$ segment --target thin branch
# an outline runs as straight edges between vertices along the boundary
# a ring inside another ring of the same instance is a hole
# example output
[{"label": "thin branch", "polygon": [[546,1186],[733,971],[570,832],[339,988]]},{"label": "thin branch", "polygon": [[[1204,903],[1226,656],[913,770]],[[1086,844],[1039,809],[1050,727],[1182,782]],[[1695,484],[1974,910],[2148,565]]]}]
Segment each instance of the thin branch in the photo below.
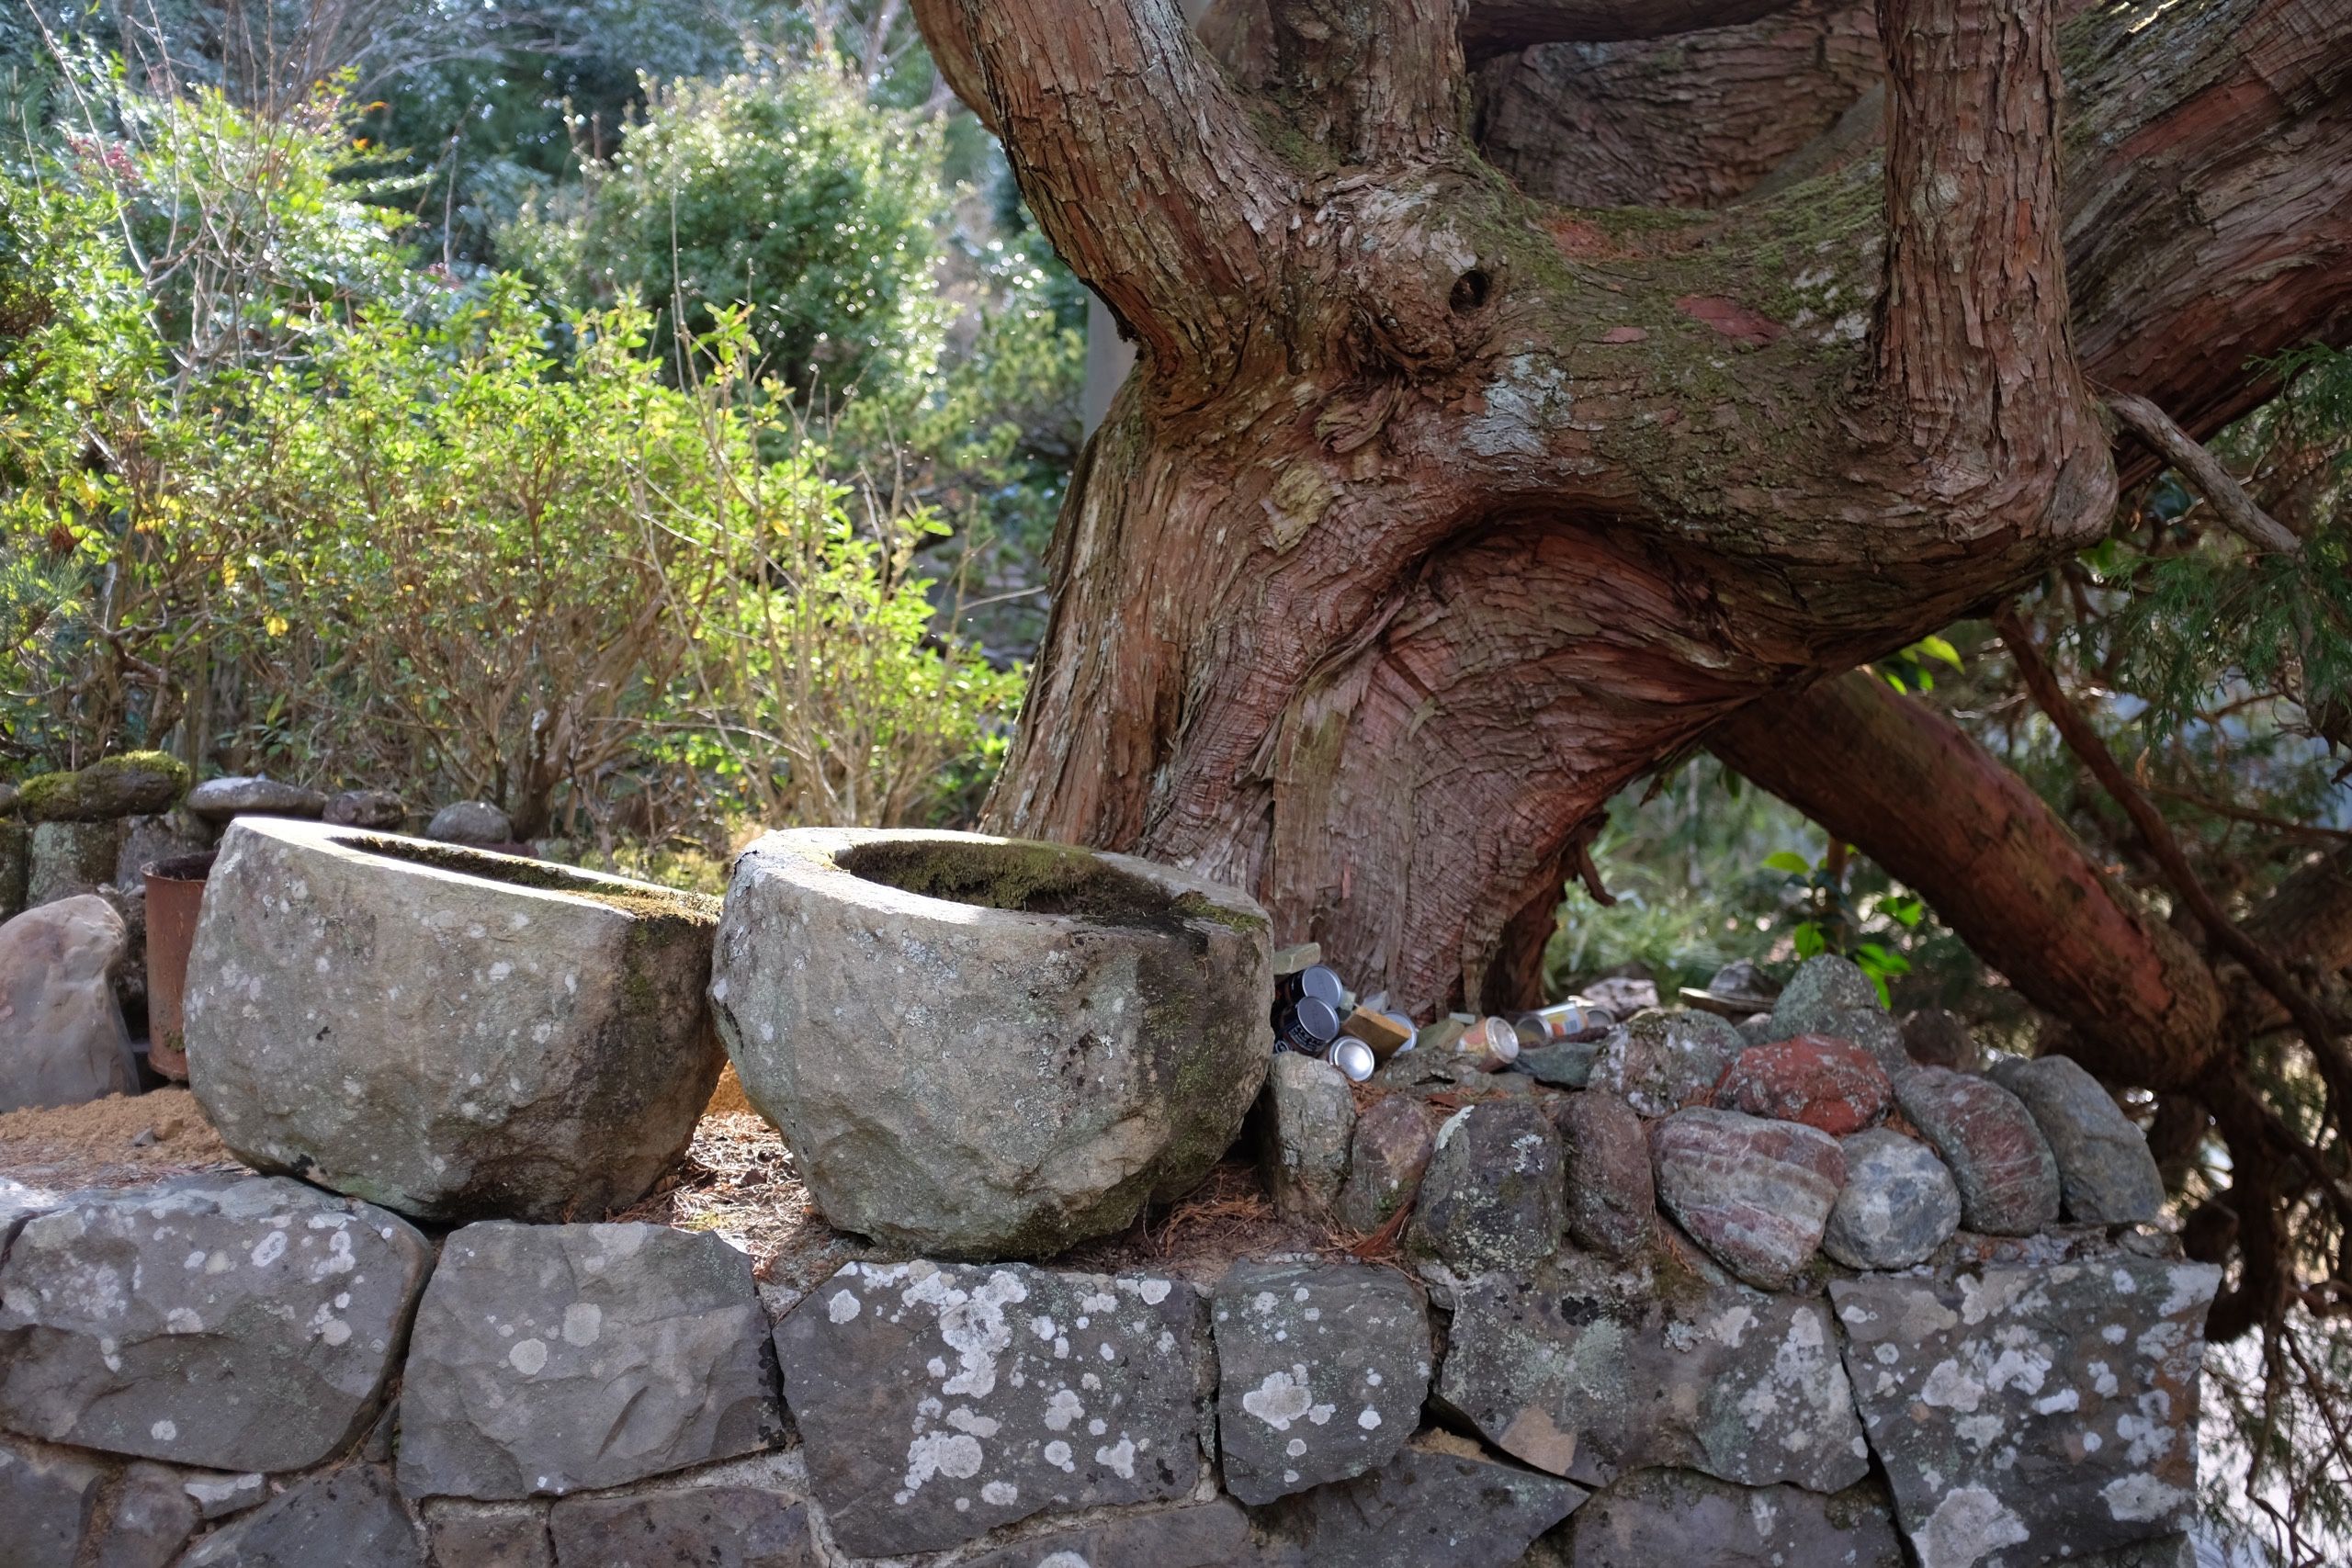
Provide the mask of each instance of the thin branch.
[{"label": "thin branch", "polygon": [[2299,557],[2303,547],[2300,538],[2264,511],[2205,446],[2189,436],[2153,402],[2133,393],[2109,396],[2107,405],[2120,422],[2169,463],[2212,505],[2226,525],[2259,550]]}]

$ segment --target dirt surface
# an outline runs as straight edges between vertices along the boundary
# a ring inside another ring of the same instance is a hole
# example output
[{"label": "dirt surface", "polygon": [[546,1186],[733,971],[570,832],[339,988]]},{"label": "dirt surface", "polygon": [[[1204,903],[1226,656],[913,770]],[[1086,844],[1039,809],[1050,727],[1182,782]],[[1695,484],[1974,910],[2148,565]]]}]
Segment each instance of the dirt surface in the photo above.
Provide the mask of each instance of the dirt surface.
[{"label": "dirt surface", "polygon": [[10,1111],[0,1115],[0,1176],[51,1190],[125,1187],[187,1174],[240,1168],[205,1119],[192,1093],[184,1089],[166,1089],[138,1096],[113,1096],[77,1106]]}]

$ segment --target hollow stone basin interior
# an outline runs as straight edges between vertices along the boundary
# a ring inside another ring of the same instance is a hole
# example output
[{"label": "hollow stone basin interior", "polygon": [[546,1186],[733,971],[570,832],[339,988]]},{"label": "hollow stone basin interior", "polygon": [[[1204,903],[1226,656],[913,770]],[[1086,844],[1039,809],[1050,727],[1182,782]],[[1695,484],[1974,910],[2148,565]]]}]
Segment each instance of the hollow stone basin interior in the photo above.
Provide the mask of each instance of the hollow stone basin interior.
[{"label": "hollow stone basin interior", "polygon": [[1172,931],[1207,907],[1197,896],[1175,896],[1082,850],[1031,843],[979,843],[950,840],[899,840],[857,845],[837,853],[836,863],[854,875],[927,897],[1005,911],[1073,918],[1091,924]]},{"label": "hollow stone basin interior", "polygon": [[520,887],[579,897],[647,918],[676,918],[707,925],[718,919],[721,901],[707,896],[547,862],[463,846],[358,832],[334,838],[337,845],[373,856]]}]

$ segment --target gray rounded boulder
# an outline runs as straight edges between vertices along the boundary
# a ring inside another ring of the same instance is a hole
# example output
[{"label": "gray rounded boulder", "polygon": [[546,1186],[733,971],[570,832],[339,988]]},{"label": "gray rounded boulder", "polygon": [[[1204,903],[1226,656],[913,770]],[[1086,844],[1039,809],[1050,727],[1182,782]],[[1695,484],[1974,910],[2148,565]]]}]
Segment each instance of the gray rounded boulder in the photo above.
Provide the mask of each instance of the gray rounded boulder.
[{"label": "gray rounded boulder", "polygon": [[1125,1226],[1148,1201],[1172,1199],[1199,1182],[1232,1142],[1269,1069],[1271,970],[1268,917],[1243,894],[1149,862],[1085,850],[956,833],[808,829],[766,834],[736,861],[714,958],[709,998],[748,1099],[780,1129],[818,1205],[835,1226],[936,1256],[1035,1258]]},{"label": "gray rounded boulder", "polygon": [[243,818],[230,829],[209,881],[188,972],[185,1034],[192,1089],[227,1145],[244,1160],[428,1221],[595,1219],[642,1196],[683,1156],[724,1063],[702,998],[718,908],[711,898],[531,860],[286,818]]}]

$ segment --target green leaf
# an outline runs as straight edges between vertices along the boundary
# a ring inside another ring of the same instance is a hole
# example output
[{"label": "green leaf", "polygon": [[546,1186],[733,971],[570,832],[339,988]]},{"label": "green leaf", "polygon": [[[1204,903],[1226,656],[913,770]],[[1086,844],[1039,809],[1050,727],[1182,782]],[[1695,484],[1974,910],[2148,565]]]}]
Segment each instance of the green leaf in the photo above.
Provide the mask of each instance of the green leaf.
[{"label": "green leaf", "polygon": [[1812,920],[1799,923],[1792,933],[1793,949],[1802,959],[1818,956],[1827,950],[1826,937],[1820,924]]},{"label": "green leaf", "polygon": [[1797,876],[1809,875],[1813,868],[1812,863],[1793,851],[1780,851],[1767,857],[1763,863],[1765,869]]},{"label": "green leaf", "polygon": [[1956,670],[1964,668],[1962,660],[1955,646],[1940,636],[1930,635],[1917,640],[1914,647],[1921,653],[1942,661]]}]

